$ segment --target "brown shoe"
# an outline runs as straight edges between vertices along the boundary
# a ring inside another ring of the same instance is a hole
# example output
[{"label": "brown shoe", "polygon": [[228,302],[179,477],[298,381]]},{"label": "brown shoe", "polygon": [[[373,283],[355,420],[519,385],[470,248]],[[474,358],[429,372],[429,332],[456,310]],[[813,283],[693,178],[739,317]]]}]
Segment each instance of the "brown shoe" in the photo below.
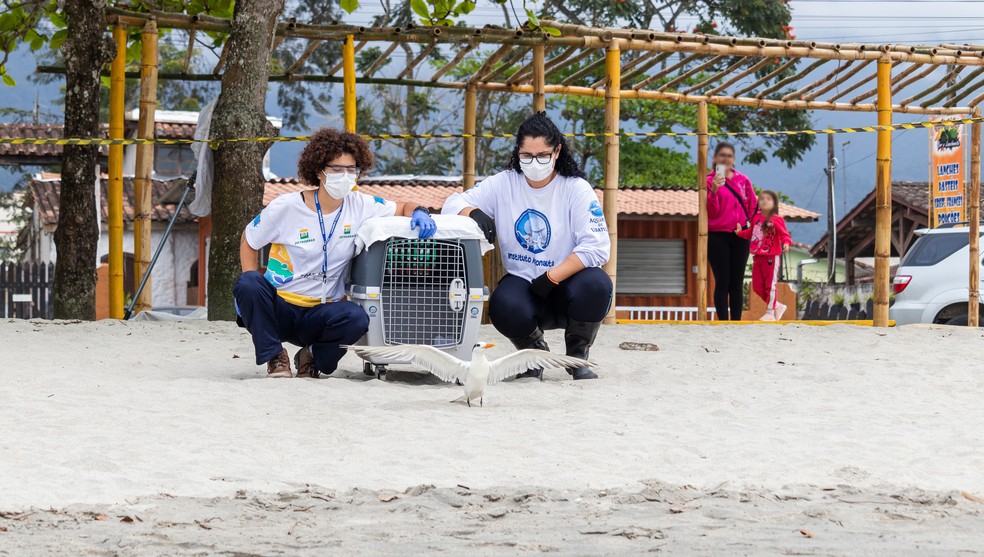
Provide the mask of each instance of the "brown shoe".
[{"label": "brown shoe", "polygon": [[315,366],[314,359],[308,347],[303,347],[295,354],[294,361],[297,372],[296,377],[301,378],[309,378],[317,376],[317,369]]},{"label": "brown shoe", "polygon": [[267,363],[267,378],[291,378],[292,374],[289,355],[287,349],[282,349],[282,351],[273,359]]}]

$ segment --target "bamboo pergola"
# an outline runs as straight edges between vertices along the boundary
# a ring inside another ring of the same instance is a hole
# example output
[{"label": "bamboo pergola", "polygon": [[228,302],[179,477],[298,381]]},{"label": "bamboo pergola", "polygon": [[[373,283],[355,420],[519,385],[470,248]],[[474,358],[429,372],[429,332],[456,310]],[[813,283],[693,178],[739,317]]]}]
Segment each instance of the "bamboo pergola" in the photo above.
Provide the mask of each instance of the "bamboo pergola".
[{"label": "bamboo pergola", "polygon": [[[312,25],[291,20],[278,23],[273,49],[290,39],[310,41],[298,60],[270,80],[344,83],[345,128],[355,131],[356,83],[399,85],[461,90],[464,98],[464,134],[482,132],[475,119],[476,92],[491,91],[532,95],[534,110],[544,110],[547,94],[604,98],[605,119],[603,204],[612,242],[612,256],[605,268],[616,285],[619,110],[622,98],[696,104],[698,117],[696,184],[699,192],[698,279],[698,319],[707,319],[707,215],[708,105],[748,107],[766,110],[820,110],[876,113],[878,126],[891,125],[893,113],[917,115],[977,115],[984,98],[984,45],[913,46],[884,44],[845,44],[589,27],[546,21],[541,24],[561,30],[561,37],[516,29],[449,27],[364,27],[344,24]],[[877,165],[874,325],[888,326],[891,207],[891,130],[877,131]],[[107,23],[115,28],[136,27],[143,29],[143,49],[156,55],[157,28],[167,28],[198,32],[229,33],[230,20],[203,15],[196,16],[159,12],[141,13],[107,7]],[[979,202],[980,121],[972,124],[974,164],[967,193],[970,221],[969,321],[976,326],[978,315],[977,261],[979,257]],[[140,122],[152,121],[148,129],[139,124],[140,137],[152,138],[156,79],[218,80],[224,55],[211,73],[158,75],[148,53],[141,66]],[[110,223],[111,306],[122,308],[122,228]],[[294,73],[319,47],[340,49],[343,61],[321,76]],[[414,77],[421,63],[442,45],[456,50],[453,57],[426,77]],[[475,137],[463,138],[463,187],[475,185]],[[113,96],[111,123],[116,123],[122,110],[122,62],[112,65]],[[393,51],[402,46],[413,52],[395,77],[378,75],[381,68],[393,60]],[[356,74],[355,54],[373,45],[381,52],[360,76]],[[119,149],[110,152],[110,184],[119,181]],[[137,215],[149,213],[149,196],[137,191]],[[111,189],[110,221],[122,214]],[[142,187],[141,170],[151,167],[138,159],[137,188]],[[118,42],[125,46],[125,33],[113,31]],[[462,69],[478,65],[478,70],[467,74]],[[147,254],[134,253],[139,262]]]}]

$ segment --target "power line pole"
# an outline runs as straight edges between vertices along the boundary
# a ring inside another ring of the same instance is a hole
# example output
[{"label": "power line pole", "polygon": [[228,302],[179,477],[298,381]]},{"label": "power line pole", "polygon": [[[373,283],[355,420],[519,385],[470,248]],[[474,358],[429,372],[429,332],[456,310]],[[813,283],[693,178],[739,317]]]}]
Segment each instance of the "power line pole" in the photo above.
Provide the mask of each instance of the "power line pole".
[{"label": "power line pole", "polygon": [[836,261],[836,248],[837,250],[835,223],[835,178],[834,171],[837,165],[837,162],[834,155],[834,134],[827,134],[827,166],[825,170],[827,177],[828,192],[827,207],[828,240],[827,245],[827,264],[828,284],[833,284],[835,281]]}]

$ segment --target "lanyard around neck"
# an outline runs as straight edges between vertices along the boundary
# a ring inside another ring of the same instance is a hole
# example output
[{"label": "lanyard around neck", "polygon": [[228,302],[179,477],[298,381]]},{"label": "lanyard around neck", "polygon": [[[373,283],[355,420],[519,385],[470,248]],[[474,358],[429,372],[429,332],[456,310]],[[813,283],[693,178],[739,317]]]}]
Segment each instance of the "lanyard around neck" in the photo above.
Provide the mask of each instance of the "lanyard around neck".
[{"label": "lanyard around neck", "polygon": [[319,222],[320,230],[323,241],[323,254],[322,277],[323,286],[322,290],[321,303],[325,303],[327,294],[327,273],[328,265],[327,250],[329,242],[333,236],[342,211],[344,200],[339,206],[330,230],[327,234],[317,191],[315,191],[315,204]]}]

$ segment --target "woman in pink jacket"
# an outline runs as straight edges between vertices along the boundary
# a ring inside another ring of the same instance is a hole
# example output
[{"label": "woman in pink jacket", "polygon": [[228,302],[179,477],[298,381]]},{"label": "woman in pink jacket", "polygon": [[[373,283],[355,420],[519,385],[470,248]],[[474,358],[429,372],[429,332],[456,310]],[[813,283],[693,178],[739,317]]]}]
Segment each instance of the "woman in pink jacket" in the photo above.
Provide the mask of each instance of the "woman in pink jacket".
[{"label": "woman in pink jacket", "polygon": [[707,206],[708,214],[708,258],[715,279],[714,302],[718,320],[741,320],[743,305],[743,282],[749,254],[749,241],[736,234],[734,230],[748,228],[756,212],[757,201],[755,192],[749,178],[734,169],[735,149],[731,143],[723,142],[716,145],[713,158],[714,170],[707,178],[708,194]]}]

